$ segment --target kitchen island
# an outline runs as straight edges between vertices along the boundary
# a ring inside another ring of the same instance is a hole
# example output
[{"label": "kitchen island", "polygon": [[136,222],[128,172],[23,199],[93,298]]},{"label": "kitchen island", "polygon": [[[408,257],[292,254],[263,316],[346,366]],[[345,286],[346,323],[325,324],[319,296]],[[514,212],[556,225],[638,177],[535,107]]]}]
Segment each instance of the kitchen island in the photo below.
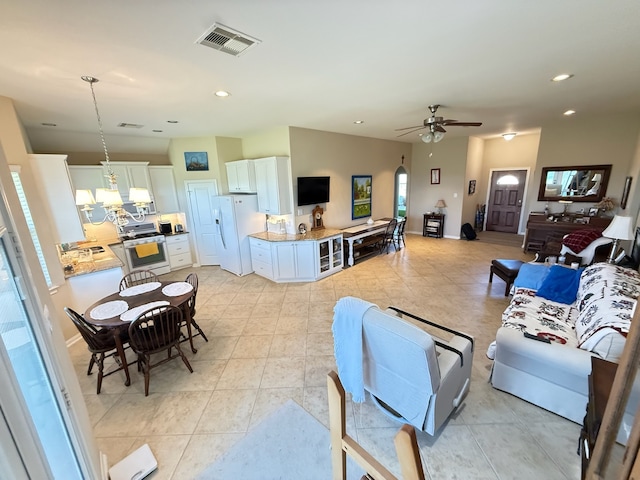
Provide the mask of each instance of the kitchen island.
[{"label": "kitchen island", "polygon": [[252,267],[255,273],[277,282],[296,282],[315,281],[341,270],[343,265],[342,231],[334,229],[322,229],[310,231],[304,234],[283,234],[271,232],[259,232],[249,236],[251,252]]}]

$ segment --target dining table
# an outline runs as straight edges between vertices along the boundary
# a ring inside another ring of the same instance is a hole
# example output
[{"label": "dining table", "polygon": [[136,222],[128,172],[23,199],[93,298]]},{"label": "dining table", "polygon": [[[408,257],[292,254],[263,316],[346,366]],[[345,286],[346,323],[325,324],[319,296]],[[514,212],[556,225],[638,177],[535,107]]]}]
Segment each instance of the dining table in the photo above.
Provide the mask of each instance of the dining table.
[{"label": "dining table", "polygon": [[99,329],[104,328],[112,330],[114,335],[117,352],[120,358],[126,378],[125,385],[130,386],[130,378],[128,366],[120,333],[124,329],[128,328],[129,324],[145,311],[155,307],[172,306],[180,308],[186,321],[187,332],[192,352],[196,353],[193,343],[191,325],[191,312],[187,302],[194,294],[193,288],[188,282],[177,282],[151,282],[133,286],[111,294],[97,301],[87,308],[84,315],[86,322]]}]

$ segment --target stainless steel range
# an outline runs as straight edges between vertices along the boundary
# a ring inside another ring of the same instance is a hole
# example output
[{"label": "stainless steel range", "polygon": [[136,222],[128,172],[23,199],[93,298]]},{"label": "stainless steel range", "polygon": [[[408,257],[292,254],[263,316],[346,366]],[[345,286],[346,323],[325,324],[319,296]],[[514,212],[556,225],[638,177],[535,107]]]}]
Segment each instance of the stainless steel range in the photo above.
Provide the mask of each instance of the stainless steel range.
[{"label": "stainless steel range", "polygon": [[170,268],[166,243],[165,236],[157,232],[154,223],[140,223],[123,227],[124,232],[118,233],[122,241],[129,270],[145,269],[153,271],[157,275],[161,275],[170,272]]}]

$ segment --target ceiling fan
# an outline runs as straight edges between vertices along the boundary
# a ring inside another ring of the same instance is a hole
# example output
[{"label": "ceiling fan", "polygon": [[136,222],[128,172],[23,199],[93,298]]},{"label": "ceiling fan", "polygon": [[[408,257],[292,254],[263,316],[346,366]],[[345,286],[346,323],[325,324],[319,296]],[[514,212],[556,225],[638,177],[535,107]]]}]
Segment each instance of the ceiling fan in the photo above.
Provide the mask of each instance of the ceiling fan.
[{"label": "ceiling fan", "polygon": [[409,130],[397,136],[399,137],[427,128],[428,132],[422,135],[422,141],[428,143],[432,141],[436,143],[443,139],[446,132],[443,126],[481,126],[482,122],[460,122],[456,120],[448,119],[443,119],[443,117],[436,116],[436,113],[440,105],[436,104],[428,107],[432,115],[428,118],[424,119],[423,125],[407,127],[396,129],[396,131],[400,131]]}]

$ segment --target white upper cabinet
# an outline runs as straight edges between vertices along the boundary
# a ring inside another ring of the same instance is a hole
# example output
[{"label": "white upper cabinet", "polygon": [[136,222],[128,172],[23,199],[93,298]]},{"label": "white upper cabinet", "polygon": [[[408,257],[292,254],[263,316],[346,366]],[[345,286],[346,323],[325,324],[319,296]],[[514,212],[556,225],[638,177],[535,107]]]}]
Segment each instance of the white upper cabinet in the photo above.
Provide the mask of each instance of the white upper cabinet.
[{"label": "white upper cabinet", "polygon": [[225,163],[227,174],[229,189],[229,194],[238,193],[256,193],[256,177],[253,160],[242,160]]},{"label": "white upper cabinet", "polygon": [[[124,201],[128,201],[129,197],[129,189],[132,187],[143,188],[147,188],[152,196],[153,196],[148,166],[148,162],[110,162],[113,171],[116,175],[116,179],[119,193]],[[103,160],[103,175],[107,174],[106,162]]]},{"label": "white upper cabinet", "polygon": [[254,160],[258,201],[258,210],[263,213],[274,215],[283,215],[292,213],[292,182],[290,161],[289,157],[269,157]]},{"label": "white upper cabinet", "polygon": [[53,236],[55,243],[68,243],[85,239],[83,227],[75,203],[75,192],[71,182],[70,174],[67,165],[67,155],[29,155],[30,162],[35,182],[40,193],[44,208],[48,212],[48,217],[52,220]]},{"label": "white upper cabinet", "polygon": [[176,213],[180,211],[172,166],[149,166],[148,169],[155,208],[158,214]]}]

